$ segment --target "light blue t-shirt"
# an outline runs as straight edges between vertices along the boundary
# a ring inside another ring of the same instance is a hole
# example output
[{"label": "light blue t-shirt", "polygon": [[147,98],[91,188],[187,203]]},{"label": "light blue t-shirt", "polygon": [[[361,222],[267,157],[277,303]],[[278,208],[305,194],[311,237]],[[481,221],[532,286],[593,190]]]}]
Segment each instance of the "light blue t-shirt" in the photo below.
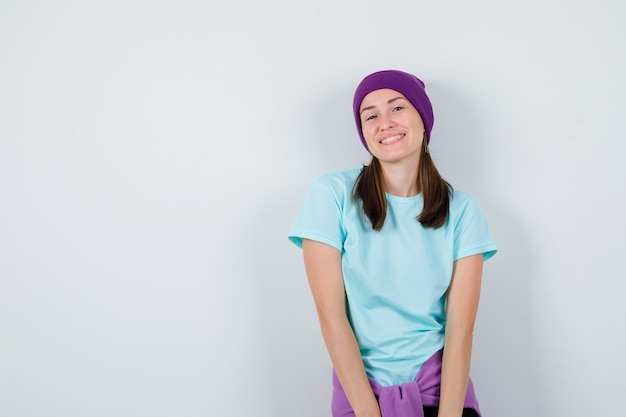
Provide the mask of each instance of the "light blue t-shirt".
[{"label": "light blue t-shirt", "polygon": [[416,219],[423,209],[422,194],[412,197],[387,196],[388,211],[384,226],[379,233],[372,229],[371,223],[352,199],[352,188],[361,168],[322,176],[312,184],[289,234],[290,241],[301,247],[303,238],[319,241],[337,248],[342,254],[342,269],[348,307],[348,317],[353,328],[368,375],[384,387],[413,381],[422,365],[437,351],[443,347],[445,324],[445,302],[455,260],[482,252],[485,261],[496,253],[496,247],[482,212],[476,199],[455,189],[450,202],[450,213],[445,225],[438,229],[424,228]]}]

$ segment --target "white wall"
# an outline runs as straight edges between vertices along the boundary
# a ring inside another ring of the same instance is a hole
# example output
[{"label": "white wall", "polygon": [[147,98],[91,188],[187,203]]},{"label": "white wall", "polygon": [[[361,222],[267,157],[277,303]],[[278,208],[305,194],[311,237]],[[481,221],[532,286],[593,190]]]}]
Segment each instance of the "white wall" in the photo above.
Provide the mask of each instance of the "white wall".
[{"label": "white wall", "polygon": [[354,167],[367,160],[351,121],[351,94],[363,75],[378,69],[397,68],[416,73],[425,80],[436,112],[432,149],[441,171],[455,186],[479,197],[499,246],[500,254],[487,263],[472,371],[485,416],[562,416],[617,415],[623,411],[624,337],[625,157],[626,68],[622,3],[616,0],[503,2],[495,0],[431,2],[315,1],[216,2],[212,1],[0,1],[0,416],[329,416],[330,369],[298,251],[285,237],[310,181],[324,172]]}]

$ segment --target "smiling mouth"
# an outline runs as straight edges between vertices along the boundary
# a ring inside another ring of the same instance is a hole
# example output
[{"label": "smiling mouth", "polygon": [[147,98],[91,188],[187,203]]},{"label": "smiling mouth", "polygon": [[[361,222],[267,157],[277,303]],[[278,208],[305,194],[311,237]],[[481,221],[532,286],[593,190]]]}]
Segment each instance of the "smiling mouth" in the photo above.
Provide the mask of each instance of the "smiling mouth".
[{"label": "smiling mouth", "polygon": [[388,144],[396,142],[403,138],[405,136],[402,134],[398,134],[400,135],[395,135],[384,139],[379,142],[379,143],[384,144]]}]

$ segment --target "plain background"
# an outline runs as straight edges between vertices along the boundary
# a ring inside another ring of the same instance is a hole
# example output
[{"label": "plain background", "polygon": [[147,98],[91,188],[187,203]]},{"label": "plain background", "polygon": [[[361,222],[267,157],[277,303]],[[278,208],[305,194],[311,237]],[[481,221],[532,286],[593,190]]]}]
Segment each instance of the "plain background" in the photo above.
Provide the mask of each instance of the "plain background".
[{"label": "plain background", "polygon": [[169,416],[230,416],[315,417],[329,415],[330,364],[322,341],[299,250],[285,238],[310,182],[323,173],[356,167],[369,161],[353,128],[351,96],[360,79],[374,70],[397,68],[418,74],[425,81],[436,112],[431,150],[441,172],[454,186],[478,197],[499,247],[499,254],[487,263],[476,333],[472,373],[485,417],[617,415],[623,413],[625,359],[625,164],[626,75],[624,5],[618,0],[445,1],[232,1],[1,1],[0,6],[0,417]]}]

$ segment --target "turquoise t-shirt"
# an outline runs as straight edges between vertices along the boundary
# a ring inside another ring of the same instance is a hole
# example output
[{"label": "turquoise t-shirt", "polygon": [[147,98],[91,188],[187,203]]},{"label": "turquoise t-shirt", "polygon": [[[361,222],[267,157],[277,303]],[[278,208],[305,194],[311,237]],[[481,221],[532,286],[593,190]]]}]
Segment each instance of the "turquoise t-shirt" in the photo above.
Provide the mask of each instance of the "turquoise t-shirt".
[{"label": "turquoise t-shirt", "polygon": [[437,351],[443,347],[445,324],[445,302],[455,260],[482,252],[485,261],[496,253],[496,247],[479,205],[470,195],[454,190],[450,203],[450,213],[445,225],[438,229],[424,228],[416,219],[423,207],[423,196],[403,197],[387,195],[388,212],[382,231],[376,232],[358,204],[351,199],[353,186],[361,168],[322,176],[312,184],[289,234],[289,239],[301,248],[303,238],[319,241],[337,248],[342,254],[342,268],[348,308],[348,317],[354,331],[368,375],[384,387],[413,381],[422,365]]}]

